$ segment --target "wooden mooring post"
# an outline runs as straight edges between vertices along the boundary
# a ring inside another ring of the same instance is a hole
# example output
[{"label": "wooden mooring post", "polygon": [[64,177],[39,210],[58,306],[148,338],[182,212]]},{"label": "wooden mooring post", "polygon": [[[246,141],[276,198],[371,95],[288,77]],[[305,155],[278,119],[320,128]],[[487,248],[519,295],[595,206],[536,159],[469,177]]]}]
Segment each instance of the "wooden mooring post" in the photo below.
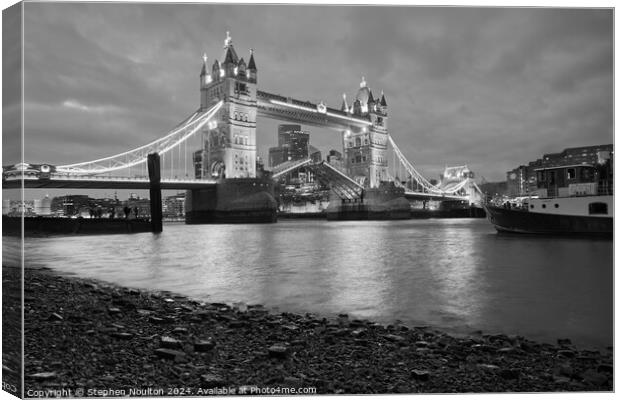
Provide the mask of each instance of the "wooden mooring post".
[{"label": "wooden mooring post", "polygon": [[163,231],[162,218],[162,207],[161,186],[160,157],[158,153],[148,154],[147,161],[150,185],[150,202],[151,224],[151,229],[153,233],[159,233]]}]

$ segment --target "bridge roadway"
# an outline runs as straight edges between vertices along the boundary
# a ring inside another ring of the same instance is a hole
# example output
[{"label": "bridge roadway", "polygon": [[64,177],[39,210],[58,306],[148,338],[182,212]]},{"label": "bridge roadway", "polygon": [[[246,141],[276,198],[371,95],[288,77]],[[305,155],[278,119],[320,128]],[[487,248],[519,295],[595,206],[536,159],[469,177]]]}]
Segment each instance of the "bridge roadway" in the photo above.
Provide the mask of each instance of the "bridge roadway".
[{"label": "bridge roadway", "polygon": [[460,196],[448,194],[444,195],[420,192],[415,192],[406,190],[404,197],[409,200],[423,200],[446,201],[469,201],[469,196]]},{"label": "bridge roadway", "polygon": [[[148,178],[99,177],[90,176],[84,177],[78,177],[56,176],[52,175],[49,179],[42,178],[26,177],[24,180],[24,188],[37,189],[51,188],[64,189],[122,189],[147,190],[151,187]],[[213,187],[218,183],[214,180],[193,180],[161,179],[161,190],[184,190],[199,189]],[[467,196],[444,195],[410,191],[406,190],[405,197],[409,200],[436,200],[453,201],[468,200]],[[4,179],[2,185],[2,189],[17,189],[21,188],[21,179],[14,177],[15,178]]]},{"label": "bridge roadway", "polygon": [[[49,179],[29,178],[24,179],[24,188],[44,188],[77,189],[132,189],[136,190],[143,189],[147,190],[150,189],[150,183],[148,178],[99,177],[87,176],[89,177],[76,177],[56,176],[52,175]],[[161,179],[161,190],[187,190],[213,187],[217,184],[215,180],[189,180],[167,179]],[[17,189],[21,188],[21,179],[14,178],[12,179],[4,179],[2,185],[2,189]]]}]

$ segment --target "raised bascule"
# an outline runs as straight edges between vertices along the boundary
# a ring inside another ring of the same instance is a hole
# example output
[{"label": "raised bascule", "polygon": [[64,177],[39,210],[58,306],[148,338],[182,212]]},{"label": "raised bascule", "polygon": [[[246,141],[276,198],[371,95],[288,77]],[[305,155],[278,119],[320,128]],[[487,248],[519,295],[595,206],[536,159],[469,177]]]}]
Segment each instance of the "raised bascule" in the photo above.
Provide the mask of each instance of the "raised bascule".
[{"label": "raised bascule", "polygon": [[[174,159],[176,148],[180,160],[181,146],[187,148],[188,138],[200,137],[200,148],[190,150],[194,177],[166,178],[164,173],[158,185],[163,189],[186,189],[186,223],[235,222],[275,222],[278,203],[274,197],[274,179],[297,168],[305,167],[312,170],[317,178],[330,186],[331,192],[327,215],[329,219],[394,219],[410,217],[410,200],[457,200],[475,203],[480,201],[480,191],[470,174],[454,176],[451,181],[436,187],[422,176],[405,157],[388,132],[388,104],[385,95],[375,96],[363,77],[354,100],[349,103],[345,94],[340,108],[330,108],[322,102],[314,103],[258,90],[258,70],[253,51],[249,52],[248,61],[238,55],[228,31],[221,59],[211,62],[204,54],[200,76],[200,108],[163,137],[148,144],[120,154],[92,161],[58,166],[39,165],[40,170],[25,163],[3,169],[3,188],[20,187],[22,180],[25,187],[104,188],[150,188],[146,175],[132,176],[131,169],[145,165],[149,154],[168,155]],[[269,173],[257,169],[257,116],[327,128],[337,131],[342,137],[344,172],[325,163],[314,163],[309,160],[284,163]],[[117,171],[129,171],[130,177],[111,176]],[[394,161],[391,170],[388,161],[390,153]]]}]

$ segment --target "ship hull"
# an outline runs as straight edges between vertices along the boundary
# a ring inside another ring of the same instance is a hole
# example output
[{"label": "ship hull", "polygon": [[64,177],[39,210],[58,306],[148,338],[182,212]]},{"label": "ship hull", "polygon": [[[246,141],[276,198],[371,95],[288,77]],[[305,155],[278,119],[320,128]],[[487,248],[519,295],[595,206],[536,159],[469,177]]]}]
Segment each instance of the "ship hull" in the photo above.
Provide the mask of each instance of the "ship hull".
[{"label": "ship hull", "polygon": [[605,217],[581,216],[532,212],[521,209],[513,209],[487,205],[485,208],[489,220],[499,232],[553,235],[601,236],[613,236],[613,217],[609,216]]}]

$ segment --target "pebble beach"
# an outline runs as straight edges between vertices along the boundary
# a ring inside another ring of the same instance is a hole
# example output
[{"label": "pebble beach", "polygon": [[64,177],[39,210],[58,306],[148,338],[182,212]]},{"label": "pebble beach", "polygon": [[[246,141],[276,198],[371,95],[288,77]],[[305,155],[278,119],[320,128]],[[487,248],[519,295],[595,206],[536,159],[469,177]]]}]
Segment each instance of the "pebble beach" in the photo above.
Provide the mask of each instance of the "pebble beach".
[{"label": "pebble beach", "polygon": [[[354,319],[344,314],[331,318],[310,314],[276,313],[260,305],[236,305],[200,302],[174,293],[145,291],[117,286],[99,281],[60,275],[48,269],[25,269],[25,393],[46,391],[52,397],[65,397],[69,394],[79,397],[120,396],[190,396],[234,394],[314,394],[559,392],[566,391],[613,391],[613,349],[578,349],[566,338],[558,338],[557,343],[539,343],[520,336],[476,331],[464,336],[453,336],[427,326],[381,325],[371,321]],[[3,280],[10,281],[18,278],[19,269],[3,268]]]}]

